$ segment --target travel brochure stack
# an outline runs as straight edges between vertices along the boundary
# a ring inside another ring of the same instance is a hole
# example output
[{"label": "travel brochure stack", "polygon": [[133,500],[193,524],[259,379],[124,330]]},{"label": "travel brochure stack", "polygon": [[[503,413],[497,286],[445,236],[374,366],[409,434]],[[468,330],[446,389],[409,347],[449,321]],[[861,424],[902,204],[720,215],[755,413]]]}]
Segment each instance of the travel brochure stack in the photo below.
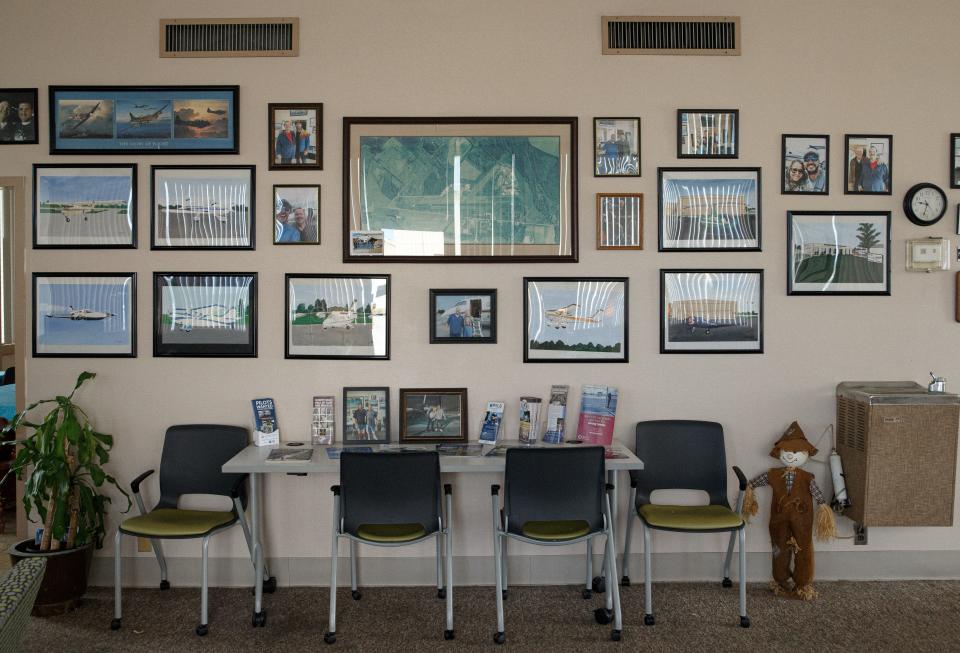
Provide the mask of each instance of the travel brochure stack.
[{"label": "travel brochure stack", "polygon": [[537,442],[540,411],[542,402],[541,398],[531,397],[521,397],[520,402],[520,413],[519,440],[522,444],[531,445]]},{"label": "travel brochure stack", "polygon": [[333,444],[335,437],[335,424],[334,397],[330,396],[315,396],[313,399],[313,418],[311,426],[311,443],[314,445],[329,445]]}]

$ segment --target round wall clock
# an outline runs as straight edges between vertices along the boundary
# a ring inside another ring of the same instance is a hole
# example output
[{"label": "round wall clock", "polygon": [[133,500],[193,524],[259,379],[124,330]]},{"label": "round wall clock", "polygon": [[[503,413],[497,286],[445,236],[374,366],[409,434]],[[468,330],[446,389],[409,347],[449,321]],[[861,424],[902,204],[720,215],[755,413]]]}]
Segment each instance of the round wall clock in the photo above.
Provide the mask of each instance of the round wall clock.
[{"label": "round wall clock", "polygon": [[919,183],[910,188],[905,194],[903,206],[906,217],[912,222],[920,226],[929,226],[935,224],[944,216],[947,205],[947,200],[944,191],[936,185],[931,183]]}]

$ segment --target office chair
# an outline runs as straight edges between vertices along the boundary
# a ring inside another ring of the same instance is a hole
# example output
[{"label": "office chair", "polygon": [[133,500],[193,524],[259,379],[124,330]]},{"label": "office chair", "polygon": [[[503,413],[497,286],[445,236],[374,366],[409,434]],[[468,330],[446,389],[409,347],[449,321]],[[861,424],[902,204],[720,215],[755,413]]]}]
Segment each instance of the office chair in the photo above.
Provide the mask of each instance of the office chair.
[{"label": "office chair", "polygon": [[[389,547],[413,544],[436,536],[437,584],[438,598],[446,599],[446,628],[443,635],[446,640],[454,640],[452,562],[452,488],[450,484],[443,485],[446,516],[441,506],[441,489],[439,455],[433,452],[342,453],[340,461],[340,484],[332,487],[334,499],[331,557],[329,624],[323,640],[332,645],[336,640],[336,598],[339,537],[348,538],[350,546],[351,592],[353,600],[361,600],[361,594],[357,586],[357,543]],[[445,584],[442,562],[445,558]],[[441,544],[445,545],[445,556],[441,551]]]},{"label": "office chair", "polygon": [[[245,482],[247,474],[226,474],[221,471],[222,465],[248,445],[249,434],[246,428],[223,425],[179,425],[167,428],[161,457],[159,482],[161,497],[154,508],[146,511],[139,486],[154,470],[148,470],[132,481],[130,486],[141,515],[121,521],[115,537],[115,606],[111,629],[118,630],[122,624],[121,542],[123,535],[149,538],[161,571],[160,590],[167,590],[170,586],[167,577],[167,568],[160,539],[202,539],[201,618],[195,634],[202,636],[208,633],[208,547],[211,536],[240,523],[255,567],[250,531],[244,515],[247,499]],[[178,500],[185,494],[202,494],[228,496],[233,500],[231,510],[223,511],[179,509]],[[275,592],[277,579],[270,577],[264,565],[264,592]],[[264,612],[254,616],[255,625],[263,625],[266,616]]]},{"label": "office chair", "polygon": [[[740,627],[750,627],[746,609],[746,571],[745,532],[742,508],[747,481],[742,471],[734,465],[733,470],[739,481],[739,495],[735,511],[731,510],[727,497],[727,476],[723,429],[720,424],[713,422],[686,420],[639,421],[636,428],[636,455],[645,462],[643,472],[631,471],[631,502],[640,518],[644,537],[645,596],[645,625],[655,625],[652,607],[651,529],[690,533],[708,533],[729,532],[730,536],[723,567],[722,587],[732,587],[729,572],[735,538],[739,538],[739,589]],[[680,506],[651,503],[651,493],[659,489],[691,489],[707,491],[710,505]],[[634,509],[628,513],[622,584],[629,585],[629,559]]]},{"label": "office chair", "polygon": [[[507,595],[506,540],[510,538],[529,543],[550,546],[586,543],[589,561],[592,538],[602,534],[605,538],[605,559],[607,578],[616,579],[616,559],[609,496],[604,493],[613,489],[604,480],[604,447],[583,447],[577,448],[538,449],[510,448],[506,453],[502,511],[500,507],[500,485],[491,486],[494,533],[494,553],[496,584],[497,630],[493,639],[498,645],[505,642],[503,602]],[[595,610],[595,620],[602,624],[615,623],[610,637],[616,642],[621,639],[622,617],[618,584],[611,581],[611,591],[606,592],[606,607]],[[592,569],[587,564],[587,587],[590,588]],[[584,598],[590,596],[584,589]]]}]

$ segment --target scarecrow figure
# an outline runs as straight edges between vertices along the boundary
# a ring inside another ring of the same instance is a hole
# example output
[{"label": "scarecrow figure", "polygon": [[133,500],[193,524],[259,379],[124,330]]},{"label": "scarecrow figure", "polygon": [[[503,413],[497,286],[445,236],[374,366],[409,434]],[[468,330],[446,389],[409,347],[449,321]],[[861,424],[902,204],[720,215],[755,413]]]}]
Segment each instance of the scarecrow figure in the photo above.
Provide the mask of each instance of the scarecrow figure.
[{"label": "scarecrow figure", "polygon": [[779,459],[784,467],[774,468],[750,480],[744,501],[743,514],[748,517],[756,515],[758,508],[753,489],[769,485],[773,492],[769,529],[773,555],[771,588],[775,594],[809,600],[817,597],[812,584],[814,576],[814,552],[813,548],[814,520],[817,539],[821,541],[836,537],[836,527],[833,514],[817,484],[814,475],[801,469],[810,456],[816,455],[817,449],[809,443],[798,423],[794,421],[774,446],[770,454],[774,458]]}]

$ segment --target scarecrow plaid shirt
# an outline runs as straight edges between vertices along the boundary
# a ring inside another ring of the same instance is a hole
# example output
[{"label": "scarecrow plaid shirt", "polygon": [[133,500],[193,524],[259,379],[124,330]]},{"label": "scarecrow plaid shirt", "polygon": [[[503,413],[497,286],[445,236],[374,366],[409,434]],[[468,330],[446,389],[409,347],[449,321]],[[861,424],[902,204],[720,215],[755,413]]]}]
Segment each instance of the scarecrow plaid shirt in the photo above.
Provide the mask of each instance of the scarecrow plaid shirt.
[{"label": "scarecrow plaid shirt", "polygon": [[[827,503],[814,478],[811,478],[809,490],[813,498],[817,505],[822,505]],[[763,487],[769,485],[768,472],[762,474],[750,481],[750,485],[755,488]],[[795,475],[793,468],[787,468],[784,478],[788,494],[792,489]]]}]

